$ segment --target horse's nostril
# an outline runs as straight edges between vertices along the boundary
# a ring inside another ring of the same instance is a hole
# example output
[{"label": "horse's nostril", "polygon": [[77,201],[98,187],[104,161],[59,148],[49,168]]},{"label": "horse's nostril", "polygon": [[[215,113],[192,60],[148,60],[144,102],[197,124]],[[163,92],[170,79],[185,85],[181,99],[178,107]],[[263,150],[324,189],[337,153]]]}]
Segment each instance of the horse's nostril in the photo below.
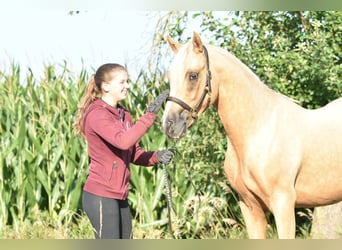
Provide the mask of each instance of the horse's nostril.
[{"label": "horse's nostril", "polygon": [[168,120],[167,123],[167,130],[168,134],[172,134],[174,130],[174,126],[172,125],[174,125],[174,121],[172,120]]},{"label": "horse's nostril", "polygon": [[172,127],[174,123],[174,121],[172,120],[168,120],[167,125],[168,128]]}]

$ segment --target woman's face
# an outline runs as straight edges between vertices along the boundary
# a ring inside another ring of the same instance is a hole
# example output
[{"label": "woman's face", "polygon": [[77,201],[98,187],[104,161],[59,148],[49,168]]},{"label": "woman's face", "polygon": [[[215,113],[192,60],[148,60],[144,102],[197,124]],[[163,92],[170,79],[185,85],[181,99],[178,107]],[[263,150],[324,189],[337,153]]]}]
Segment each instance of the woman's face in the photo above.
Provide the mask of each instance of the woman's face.
[{"label": "woman's face", "polygon": [[123,70],[118,70],[120,71],[113,72],[112,75],[112,79],[106,83],[105,83],[103,87],[107,96],[108,94],[109,96],[114,102],[118,103],[122,100],[123,100],[127,97],[128,91],[130,87],[128,81],[128,76],[127,72]]}]

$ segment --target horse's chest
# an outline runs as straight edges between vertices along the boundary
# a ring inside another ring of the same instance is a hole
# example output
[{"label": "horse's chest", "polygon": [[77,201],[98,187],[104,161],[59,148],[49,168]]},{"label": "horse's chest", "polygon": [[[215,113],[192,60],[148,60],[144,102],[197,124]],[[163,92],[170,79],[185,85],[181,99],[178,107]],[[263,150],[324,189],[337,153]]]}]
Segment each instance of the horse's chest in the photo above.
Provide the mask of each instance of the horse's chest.
[{"label": "horse's chest", "polygon": [[232,187],[241,194],[242,193],[246,193],[249,188],[250,185],[255,186],[251,182],[250,173],[241,163],[238,158],[234,150],[230,148],[230,149],[227,150],[226,158],[224,166],[224,169],[228,180]]},{"label": "horse's chest", "polygon": [[266,180],[268,175],[263,175],[264,171],[256,171],[257,168],[249,166],[248,164],[243,164],[238,158],[233,150],[227,150],[227,156],[224,167],[227,178],[232,187],[243,197],[251,197],[255,195],[255,194],[260,197],[265,197],[265,204],[269,203],[267,198],[269,195],[270,184],[270,180]]}]

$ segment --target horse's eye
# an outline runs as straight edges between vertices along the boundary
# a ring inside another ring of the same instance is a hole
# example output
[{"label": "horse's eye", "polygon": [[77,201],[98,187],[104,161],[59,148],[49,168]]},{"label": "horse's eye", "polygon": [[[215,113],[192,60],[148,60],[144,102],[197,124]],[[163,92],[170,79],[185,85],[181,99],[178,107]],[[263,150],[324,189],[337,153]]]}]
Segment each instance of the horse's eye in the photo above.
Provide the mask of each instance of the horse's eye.
[{"label": "horse's eye", "polygon": [[198,73],[191,72],[189,75],[189,79],[190,81],[194,81],[197,80],[198,76]]}]

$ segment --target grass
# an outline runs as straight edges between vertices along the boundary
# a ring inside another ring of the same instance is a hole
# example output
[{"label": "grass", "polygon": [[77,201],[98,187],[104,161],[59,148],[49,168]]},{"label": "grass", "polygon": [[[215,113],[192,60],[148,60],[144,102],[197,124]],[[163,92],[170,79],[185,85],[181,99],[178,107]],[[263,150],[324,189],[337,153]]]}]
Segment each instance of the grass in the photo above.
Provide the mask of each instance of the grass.
[{"label": "grass", "polygon": [[91,226],[88,219],[84,213],[80,214],[74,215],[73,221],[69,222],[62,223],[57,220],[52,219],[46,212],[40,212],[35,214],[35,220],[31,221],[27,220],[23,221],[17,229],[10,225],[4,227],[0,235],[0,238],[5,239],[90,239],[94,238]]},{"label": "grass", "polygon": [[[27,220],[21,223],[17,230],[9,225],[4,227],[0,234],[0,239],[94,239],[92,228],[87,216],[82,211],[78,214],[70,213],[73,218],[67,222],[63,223],[53,219],[45,212],[36,212],[34,221]],[[247,233],[243,226],[228,220],[221,222],[223,223],[227,223],[226,227],[213,224],[214,220],[211,223],[211,218],[207,218],[207,223],[205,229],[201,228],[200,236],[196,239],[247,239]],[[140,224],[135,220],[133,220],[133,239],[172,239],[170,232],[153,226]],[[309,229],[306,224],[303,227],[299,228],[297,238],[302,239],[310,239]],[[277,239],[275,228],[272,225],[268,225],[267,232],[267,237],[270,239]],[[181,218],[178,218],[184,226],[188,226],[191,227],[191,223]],[[182,239],[191,239],[191,237],[186,236]],[[231,222],[233,225],[228,226]],[[186,232],[182,231],[183,235]]]}]

